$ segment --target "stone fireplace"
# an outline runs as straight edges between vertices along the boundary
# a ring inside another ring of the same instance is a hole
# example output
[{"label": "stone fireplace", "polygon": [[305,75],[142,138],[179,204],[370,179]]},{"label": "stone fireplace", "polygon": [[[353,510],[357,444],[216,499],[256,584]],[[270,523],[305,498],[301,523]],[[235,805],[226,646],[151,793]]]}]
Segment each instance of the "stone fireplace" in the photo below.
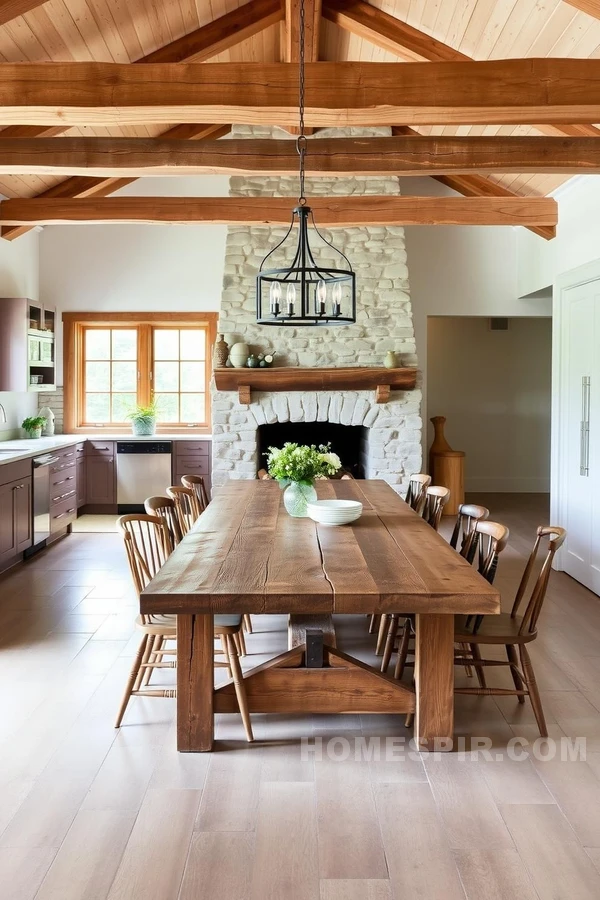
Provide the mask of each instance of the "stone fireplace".
[{"label": "stone fireplace", "polygon": [[[417,366],[403,227],[354,227],[320,231],[347,255],[357,275],[357,321],[355,325],[324,327],[272,327],[255,324],[255,275],[262,258],[284,235],[287,228],[239,226],[228,229],[219,329],[229,344],[244,340],[254,352],[275,352],[275,365],[310,367],[382,366],[386,351],[395,350],[402,365]],[[218,391],[212,384],[213,458],[212,486],[223,484],[227,479],[252,479],[262,465],[260,427],[280,423],[323,423],[361,429],[359,461],[366,478],[382,478],[399,491],[404,491],[409,475],[421,470],[421,445],[420,390],[392,392],[389,402],[377,404],[374,390],[253,392],[250,404],[240,405],[236,391]],[[307,178],[307,196],[360,194],[399,195],[399,179],[366,177],[330,178]],[[297,179],[293,177],[231,177],[230,196],[297,196]],[[234,137],[291,137],[283,131],[236,125],[232,132]],[[326,129],[315,136],[356,136],[389,134],[389,129]],[[273,264],[290,260],[290,253],[280,256]]]}]

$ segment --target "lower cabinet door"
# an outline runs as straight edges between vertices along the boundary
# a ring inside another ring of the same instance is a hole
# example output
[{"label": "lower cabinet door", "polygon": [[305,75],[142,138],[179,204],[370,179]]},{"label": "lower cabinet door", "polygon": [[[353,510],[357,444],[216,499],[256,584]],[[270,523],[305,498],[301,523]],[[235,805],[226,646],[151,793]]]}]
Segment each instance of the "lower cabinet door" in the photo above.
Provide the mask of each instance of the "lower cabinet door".
[{"label": "lower cabinet door", "polygon": [[33,540],[32,487],[32,478],[27,478],[18,484],[14,499],[15,533],[16,550],[19,554],[32,546]]},{"label": "lower cabinet door", "polygon": [[86,504],[87,500],[86,489],[86,470],[87,466],[85,458],[77,458],[76,475],[77,507],[79,508]]}]

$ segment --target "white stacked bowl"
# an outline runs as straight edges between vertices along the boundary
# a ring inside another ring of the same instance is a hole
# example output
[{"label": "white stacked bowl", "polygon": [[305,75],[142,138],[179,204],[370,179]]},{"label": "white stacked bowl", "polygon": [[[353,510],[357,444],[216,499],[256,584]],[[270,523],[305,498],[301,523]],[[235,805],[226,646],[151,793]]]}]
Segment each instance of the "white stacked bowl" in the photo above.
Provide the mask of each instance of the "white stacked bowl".
[{"label": "white stacked bowl", "polygon": [[327,525],[339,525],[348,524],[355,521],[361,516],[363,509],[362,503],[350,500],[321,500],[308,503],[307,508],[309,517],[320,524]]}]

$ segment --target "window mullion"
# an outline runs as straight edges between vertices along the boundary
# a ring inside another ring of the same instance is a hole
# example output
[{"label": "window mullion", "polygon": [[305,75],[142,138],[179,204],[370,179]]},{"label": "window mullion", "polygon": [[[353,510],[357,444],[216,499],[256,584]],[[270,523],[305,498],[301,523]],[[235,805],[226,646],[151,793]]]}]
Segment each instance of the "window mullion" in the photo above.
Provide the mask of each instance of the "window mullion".
[{"label": "window mullion", "polygon": [[151,374],[152,368],[152,326],[147,324],[138,326],[138,403],[145,406],[150,403],[152,392]]}]

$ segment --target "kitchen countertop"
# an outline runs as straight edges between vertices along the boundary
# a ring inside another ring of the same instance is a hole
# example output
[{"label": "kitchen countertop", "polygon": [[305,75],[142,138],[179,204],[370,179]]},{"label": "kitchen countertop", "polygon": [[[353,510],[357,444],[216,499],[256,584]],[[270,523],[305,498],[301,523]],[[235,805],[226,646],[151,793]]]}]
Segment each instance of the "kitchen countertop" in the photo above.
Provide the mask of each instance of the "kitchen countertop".
[{"label": "kitchen countertop", "polygon": [[49,437],[42,437],[38,439],[7,440],[0,443],[0,465],[43,455],[86,440],[97,440],[146,441],[150,440],[157,441],[181,440],[212,441],[212,434],[165,434],[146,436],[139,436],[123,434],[92,434],[88,435],[76,434],[62,434]]}]

